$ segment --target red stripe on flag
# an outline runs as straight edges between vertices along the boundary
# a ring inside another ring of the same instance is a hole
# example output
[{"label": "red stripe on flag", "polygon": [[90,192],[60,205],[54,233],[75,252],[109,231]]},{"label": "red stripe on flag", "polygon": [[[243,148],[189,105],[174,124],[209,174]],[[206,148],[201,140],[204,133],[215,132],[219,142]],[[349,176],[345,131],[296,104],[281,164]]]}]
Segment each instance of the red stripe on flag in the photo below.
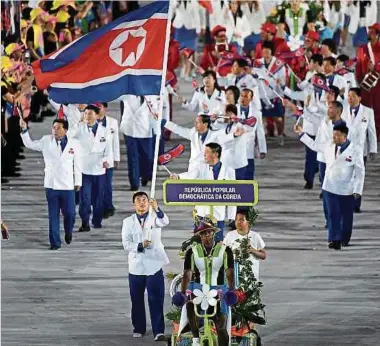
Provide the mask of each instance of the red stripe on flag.
[{"label": "red stripe on flag", "polygon": [[[49,72],[42,72],[39,63],[33,64],[37,84],[40,89],[45,89],[53,83],[85,83],[95,79],[110,77],[129,69],[150,69],[161,70],[163,63],[163,54],[165,43],[166,20],[156,19],[149,19],[142,27],[147,31],[146,38],[145,49],[139,60],[132,66],[120,66],[113,61],[110,56],[110,46],[114,39],[123,32],[139,28],[142,26],[125,29],[112,30],[108,32],[98,40],[87,48],[78,58],[69,64],[59,69]],[[134,38],[129,38],[126,42],[122,44],[123,50],[130,49],[136,53],[137,46],[139,42]]]}]

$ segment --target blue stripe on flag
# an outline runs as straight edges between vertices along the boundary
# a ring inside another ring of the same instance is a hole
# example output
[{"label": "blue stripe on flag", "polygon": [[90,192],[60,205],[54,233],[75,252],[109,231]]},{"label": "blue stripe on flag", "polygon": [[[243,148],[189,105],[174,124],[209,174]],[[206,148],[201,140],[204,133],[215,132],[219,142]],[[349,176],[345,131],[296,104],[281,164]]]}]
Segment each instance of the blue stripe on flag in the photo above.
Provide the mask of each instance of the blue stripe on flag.
[{"label": "blue stripe on flag", "polygon": [[113,21],[105,26],[87,34],[74,43],[53,59],[43,59],[40,64],[42,72],[48,72],[53,71],[67,65],[73,61],[79,58],[82,53],[92,44],[107,32],[122,23],[147,19],[158,13],[168,13],[169,5],[169,1],[159,1],[145,6]]},{"label": "blue stripe on flag", "polygon": [[51,87],[48,89],[49,93],[49,97],[57,103],[64,104],[69,103],[73,104],[78,103],[83,103],[87,104],[97,102],[110,102],[120,97],[120,95],[160,95],[161,75],[157,76],[153,75],[146,75],[140,76],[128,75],[123,77],[122,77],[116,81],[88,87],[83,89],[76,89]]}]

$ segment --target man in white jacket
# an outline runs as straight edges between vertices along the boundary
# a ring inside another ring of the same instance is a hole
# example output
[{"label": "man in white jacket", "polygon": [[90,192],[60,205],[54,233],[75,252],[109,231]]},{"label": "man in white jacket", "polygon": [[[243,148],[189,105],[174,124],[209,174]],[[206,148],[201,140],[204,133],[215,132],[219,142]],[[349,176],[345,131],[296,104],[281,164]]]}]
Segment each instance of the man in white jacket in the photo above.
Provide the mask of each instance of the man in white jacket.
[{"label": "man in white jacket", "polygon": [[26,123],[20,118],[21,137],[26,148],[42,152],[45,164],[45,177],[44,184],[48,205],[50,250],[56,250],[61,247],[60,230],[60,211],[62,211],[64,220],[65,240],[68,245],[72,240],[72,234],[75,221],[75,190],[79,190],[82,184],[82,165],[81,148],[80,144],[77,140],[67,136],[68,126],[68,122],[63,119],[57,119],[53,121],[52,135],[43,136],[40,140],[31,140]]},{"label": "man in white jacket", "polygon": [[208,115],[200,114],[195,118],[195,126],[190,129],[177,125],[170,121],[163,120],[161,125],[174,133],[182,137],[191,141],[191,153],[190,155],[188,171],[192,171],[204,162],[204,156],[205,148],[208,143],[218,143],[222,146],[235,138],[240,136],[244,133],[244,129],[239,128],[226,135],[220,130],[215,130],[211,129],[211,120]]},{"label": "man in white jacket", "polygon": [[[371,160],[374,160],[377,152],[377,140],[374,116],[374,110],[361,104],[361,88],[350,88],[348,95],[348,105],[343,109],[342,118],[345,120],[350,131],[349,139],[357,146],[361,148],[363,156],[364,162],[366,164],[368,155]],[[355,213],[361,213],[361,196],[356,200],[355,207]]]},{"label": "man in white jacket", "polygon": [[[124,248],[128,253],[129,277],[129,284],[132,307],[131,316],[134,329],[133,334],[133,338],[141,338],[146,332],[146,319],[144,295],[147,289],[152,329],[156,341],[163,341],[165,328],[164,313],[165,282],[162,268],[169,263],[169,261],[161,241],[161,228],[169,225],[169,219],[158,206],[157,201],[153,200],[149,201],[148,196],[145,192],[136,192],[133,196],[133,202],[135,210],[134,214],[123,220],[122,233],[122,243]],[[150,205],[152,209],[151,214],[149,210]]]},{"label": "man in white jacket", "polygon": [[[184,173],[171,175],[171,179],[190,179],[213,180],[235,180],[235,170],[232,168],[227,166],[220,161],[222,154],[222,147],[216,143],[207,143],[204,154],[204,159],[205,163],[197,165],[190,171]],[[236,215],[236,207],[228,207],[226,216],[226,206],[215,206],[213,209],[213,216],[217,220],[218,228],[220,229],[215,236],[215,241],[218,242],[223,240],[224,221],[226,217],[230,220],[234,220]],[[196,212],[200,217],[204,217],[205,215],[212,214],[209,206],[195,206]]]},{"label": "man in white jacket", "polygon": [[90,231],[89,221],[92,211],[92,224],[94,228],[102,228],[101,224],[104,214],[104,198],[105,176],[106,169],[109,168],[109,163],[112,159],[112,139],[108,130],[99,123],[97,123],[97,118],[101,110],[95,105],[88,105],[85,110],[83,122],[78,125],[78,129],[75,136],[79,141],[83,152],[83,183],[80,192],[79,213],[82,220],[82,225],[79,229],[79,232],[86,232]]},{"label": "man in white jacket", "polygon": [[106,103],[96,103],[97,106],[99,106],[100,112],[96,121],[103,126],[108,131],[112,141],[110,159],[109,166],[106,170],[105,178],[104,199],[104,219],[114,215],[115,211],[115,208],[113,204],[113,191],[112,185],[114,169],[117,169],[118,165],[120,161],[120,149],[119,130],[118,121],[110,116],[106,115],[108,104]]},{"label": "man in white jacket", "polygon": [[354,200],[362,194],[365,172],[363,157],[360,149],[354,143],[350,142],[347,138],[349,130],[345,123],[341,123],[334,126],[333,133],[333,142],[326,144],[324,152],[326,161],[326,170],[325,177],[322,188],[326,199],[328,212],[328,236],[329,248],[333,249],[340,250],[342,245],[347,247],[351,238],[353,224]]}]

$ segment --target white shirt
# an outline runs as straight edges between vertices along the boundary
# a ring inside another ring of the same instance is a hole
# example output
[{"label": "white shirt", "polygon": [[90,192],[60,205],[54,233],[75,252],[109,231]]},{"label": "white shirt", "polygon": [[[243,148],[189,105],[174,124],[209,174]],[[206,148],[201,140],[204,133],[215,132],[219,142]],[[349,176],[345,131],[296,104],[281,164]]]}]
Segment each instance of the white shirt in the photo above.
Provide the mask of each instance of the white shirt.
[{"label": "white shirt", "polygon": [[352,195],[353,193],[362,194],[365,174],[365,170],[362,153],[361,149],[356,147],[353,143],[350,143],[346,149],[341,154],[339,151],[335,153],[335,143],[331,143],[326,146],[324,153],[326,161],[326,169],[325,176],[322,188],[324,190],[339,195]]},{"label": "white shirt", "polygon": [[120,162],[120,147],[119,130],[118,121],[110,116],[106,116],[106,128],[109,133],[112,142],[111,149],[110,158],[111,156],[111,161],[109,162],[110,168],[114,168],[114,163],[115,161]]},{"label": "white shirt", "polygon": [[267,153],[267,146],[266,142],[264,126],[263,125],[262,114],[261,110],[256,107],[252,102],[249,107],[249,113],[247,118],[241,108],[240,103],[237,107],[238,113],[238,117],[242,119],[246,119],[254,116],[257,120],[256,124],[253,128],[246,125],[245,124],[244,128],[246,132],[247,140],[247,159],[255,159],[255,153],[256,137],[258,142],[259,152],[262,153]]},{"label": "white shirt", "polygon": [[102,167],[104,162],[110,163],[112,160],[112,140],[111,133],[104,127],[100,124],[98,124],[96,135],[94,135],[91,129],[84,123],[80,123],[75,138],[79,140],[83,153],[83,173],[89,175],[101,175],[105,174],[105,168]]},{"label": "white shirt", "polygon": [[189,102],[185,102],[182,107],[192,111],[198,111],[203,114],[210,115],[220,115],[224,113],[225,103],[226,105],[225,95],[224,91],[215,89],[210,98],[202,88],[196,88],[191,101]]},{"label": "white shirt", "polygon": [[180,136],[191,141],[191,150],[188,170],[191,171],[195,169],[200,164],[204,164],[204,153],[206,144],[214,142],[222,146],[222,152],[223,150],[223,146],[228,142],[234,140],[233,132],[226,136],[224,136],[222,130],[213,130],[209,129],[204,142],[202,142],[200,134],[196,131],[195,127],[191,128],[191,129],[179,126],[168,120],[165,125],[167,129]]},{"label": "white shirt", "polygon": [[38,140],[33,141],[30,137],[29,132],[21,134],[24,145],[29,149],[42,152],[44,157],[45,169],[44,187],[56,190],[74,190],[74,186],[82,186],[82,170],[83,160],[81,147],[79,141],[68,137],[66,146],[63,152],[60,146],[52,135],[47,135]]},{"label": "white shirt", "polygon": [[[169,220],[165,213],[163,218],[159,219],[154,211],[152,215],[148,215],[144,223],[142,225],[139,221],[136,214],[134,214],[123,220],[122,231],[122,243],[125,250],[128,254],[129,273],[133,275],[153,275],[169,263],[169,261],[161,241],[161,228],[169,224]],[[138,252],[138,244],[148,239],[151,240],[151,245],[142,252]]]},{"label": "white shirt", "polygon": [[[235,230],[227,233],[223,241],[225,245],[231,248],[233,252],[240,247],[240,243],[236,240],[242,240],[247,237],[247,235],[244,236],[239,234],[237,230]],[[251,247],[257,250],[261,250],[265,248],[265,244],[262,238],[259,233],[250,230],[248,234],[248,238],[249,238]],[[259,259],[253,255],[250,255],[249,259],[252,263],[252,271],[254,274],[256,279],[259,280],[259,269],[260,259]]]},{"label": "white shirt", "polygon": [[124,109],[120,126],[120,130],[124,135],[129,136],[135,138],[151,138],[153,135],[153,131],[156,126],[156,122],[153,117],[145,100],[145,98],[141,104],[141,100],[140,96],[128,95],[123,96],[122,100],[124,104]]}]

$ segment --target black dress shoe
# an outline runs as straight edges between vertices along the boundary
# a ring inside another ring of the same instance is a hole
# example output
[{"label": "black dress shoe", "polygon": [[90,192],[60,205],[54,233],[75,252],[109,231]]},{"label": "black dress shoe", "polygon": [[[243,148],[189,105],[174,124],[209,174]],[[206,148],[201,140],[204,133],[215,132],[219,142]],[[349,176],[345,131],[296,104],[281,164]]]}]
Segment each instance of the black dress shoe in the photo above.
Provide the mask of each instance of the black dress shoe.
[{"label": "black dress shoe", "polygon": [[78,232],[87,232],[91,231],[91,229],[89,225],[87,224],[83,224],[82,222],[82,226],[79,228]]},{"label": "black dress shoe", "polygon": [[332,241],[334,242],[330,242],[328,246],[331,249],[340,250],[341,248],[341,242],[339,241]]},{"label": "black dress shoe", "polygon": [[50,246],[50,250],[57,250],[61,248],[60,246]]},{"label": "black dress shoe", "polygon": [[4,178],[1,178],[1,184],[5,184],[9,182],[9,180]]},{"label": "black dress shoe", "polygon": [[345,247],[349,247],[350,246],[349,242],[343,242],[342,241],[341,246]]},{"label": "black dress shoe", "polygon": [[130,191],[138,191],[139,188],[134,186],[132,186],[131,188],[130,186]]},{"label": "black dress shoe", "polygon": [[94,225],[96,224],[92,224],[92,227],[96,229],[98,229],[102,228],[102,225],[100,224]]},{"label": "black dress shoe", "polygon": [[322,191],[319,195],[319,199],[323,199],[323,194]]},{"label": "black dress shoe", "polygon": [[143,180],[142,179],[141,184],[143,187],[147,186],[147,185],[149,181],[150,180]]},{"label": "black dress shoe", "polygon": [[355,207],[354,212],[357,213],[361,213],[362,211],[360,207]]},{"label": "black dress shoe", "polygon": [[307,182],[304,187],[304,189],[313,189],[313,184],[309,183],[310,182]]},{"label": "black dress shoe", "polygon": [[72,234],[65,234],[65,240],[66,244],[70,244],[72,241]]},{"label": "black dress shoe", "polygon": [[115,209],[108,209],[104,211],[104,214],[103,218],[106,219],[110,217],[114,216],[115,212]]},{"label": "black dress shoe", "polygon": [[18,155],[17,154],[16,159],[19,160],[25,159],[25,156],[23,155]]}]

